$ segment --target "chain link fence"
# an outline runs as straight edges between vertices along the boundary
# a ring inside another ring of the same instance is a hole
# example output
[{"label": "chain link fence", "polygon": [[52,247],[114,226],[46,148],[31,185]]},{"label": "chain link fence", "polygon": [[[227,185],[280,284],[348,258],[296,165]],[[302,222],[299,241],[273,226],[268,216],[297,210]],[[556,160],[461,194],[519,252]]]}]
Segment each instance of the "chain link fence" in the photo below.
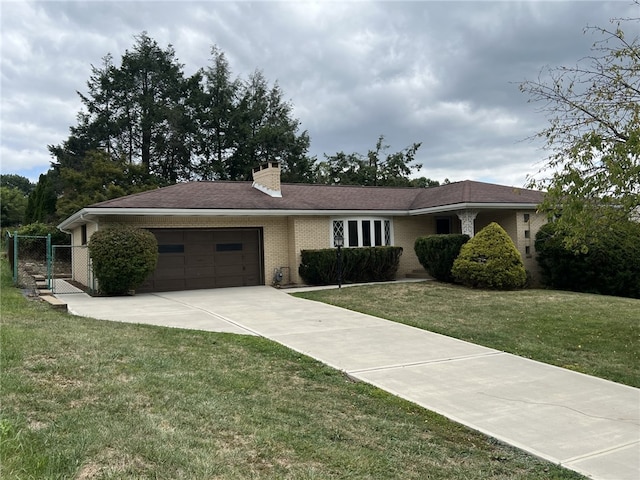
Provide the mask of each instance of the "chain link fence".
[{"label": "chain link fence", "polygon": [[91,266],[89,252],[87,246],[54,245],[52,248],[52,273],[50,283],[51,288],[54,294],[63,294],[82,293],[86,291],[90,293],[95,292],[95,283]]},{"label": "chain link fence", "polygon": [[38,287],[46,284],[49,276],[50,258],[50,236],[26,236],[7,233],[7,254],[12,271],[14,284],[26,290],[35,295]]},{"label": "chain link fence", "polygon": [[29,294],[37,295],[37,289],[48,288],[55,294],[80,293],[87,291],[92,294],[95,290],[95,282],[91,266],[90,258],[87,246],[51,245],[51,236],[30,236],[7,233],[6,244],[7,255],[13,274],[14,284],[23,289],[27,290]]}]

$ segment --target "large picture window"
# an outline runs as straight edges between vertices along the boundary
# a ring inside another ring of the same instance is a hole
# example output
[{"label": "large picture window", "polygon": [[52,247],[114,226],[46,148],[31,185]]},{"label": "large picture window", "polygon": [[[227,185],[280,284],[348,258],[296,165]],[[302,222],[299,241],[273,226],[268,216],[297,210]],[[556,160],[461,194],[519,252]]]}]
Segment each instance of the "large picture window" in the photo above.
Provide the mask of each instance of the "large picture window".
[{"label": "large picture window", "polygon": [[335,235],[340,235],[344,237],[344,246],[349,247],[391,246],[392,242],[392,227],[391,220],[387,219],[373,218],[350,218],[348,219],[334,219],[332,225],[332,247]]}]

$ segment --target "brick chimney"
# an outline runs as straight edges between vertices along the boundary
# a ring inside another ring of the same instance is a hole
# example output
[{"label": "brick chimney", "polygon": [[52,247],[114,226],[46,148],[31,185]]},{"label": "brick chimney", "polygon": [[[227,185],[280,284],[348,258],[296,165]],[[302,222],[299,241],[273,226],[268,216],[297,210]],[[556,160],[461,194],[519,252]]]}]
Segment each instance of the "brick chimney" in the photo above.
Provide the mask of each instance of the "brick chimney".
[{"label": "brick chimney", "polygon": [[282,197],[280,179],[281,170],[279,162],[267,162],[253,169],[253,187],[272,197]]}]

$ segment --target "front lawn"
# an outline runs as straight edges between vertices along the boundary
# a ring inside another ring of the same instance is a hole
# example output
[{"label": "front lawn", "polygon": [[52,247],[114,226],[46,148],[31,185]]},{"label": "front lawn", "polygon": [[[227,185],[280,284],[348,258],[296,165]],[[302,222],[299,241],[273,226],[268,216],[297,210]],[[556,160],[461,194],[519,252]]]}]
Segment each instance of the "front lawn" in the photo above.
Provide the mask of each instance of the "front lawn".
[{"label": "front lawn", "polygon": [[305,298],[325,302],[515,354],[640,388],[640,300],[624,298],[547,290],[524,290],[503,292],[471,289],[437,282],[422,282],[372,285],[299,293],[295,295]]},{"label": "front lawn", "polygon": [[41,302],[26,300],[11,284],[4,260],[0,296],[1,319],[0,440],[0,477],[4,479],[287,479],[575,479],[583,477],[504,445],[364,383],[352,383],[339,372],[263,338],[135,325],[79,318],[53,311]]}]

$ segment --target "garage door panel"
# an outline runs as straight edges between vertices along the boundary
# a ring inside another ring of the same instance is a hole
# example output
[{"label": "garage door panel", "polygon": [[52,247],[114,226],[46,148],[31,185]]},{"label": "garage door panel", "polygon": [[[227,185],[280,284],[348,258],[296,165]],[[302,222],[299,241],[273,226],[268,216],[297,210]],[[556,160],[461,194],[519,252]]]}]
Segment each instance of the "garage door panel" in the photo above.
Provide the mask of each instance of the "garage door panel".
[{"label": "garage door panel", "polygon": [[159,244],[184,243],[184,231],[180,230],[169,230],[157,231],[153,231]]},{"label": "garage door panel", "polygon": [[153,283],[153,287],[151,291],[165,291],[184,290],[188,288],[185,283],[184,279],[155,279]]},{"label": "garage door panel", "polygon": [[244,274],[244,270],[241,265],[217,265],[216,268],[216,276],[223,276],[242,275]]},{"label": "garage door panel", "polygon": [[187,244],[187,248],[185,253],[188,255],[195,255],[212,256],[214,253],[214,244]]},{"label": "garage door panel", "polygon": [[244,266],[244,275],[260,276],[260,270],[259,266],[255,265],[251,265],[249,264]]},{"label": "garage door panel", "polygon": [[184,276],[188,278],[202,278],[209,277],[214,278],[216,273],[214,268],[210,267],[200,267],[194,266],[196,267],[186,267],[184,270]]},{"label": "garage door panel", "polygon": [[190,277],[185,279],[185,289],[202,289],[215,288],[217,287],[216,282],[216,277],[211,276],[207,277],[200,277],[202,278],[194,277]]},{"label": "garage door panel", "polygon": [[211,230],[186,230],[184,235],[185,237],[185,243],[192,244],[212,244],[214,241],[215,232]]},{"label": "garage door panel", "polygon": [[216,277],[216,288],[234,287],[241,286],[246,286],[243,275],[233,275],[231,276],[220,276]]},{"label": "garage door panel", "polygon": [[204,266],[213,267],[215,264],[215,260],[213,255],[190,255],[185,257],[185,265],[190,266]]},{"label": "garage door panel", "polygon": [[217,254],[215,257],[215,265],[242,265],[245,261],[244,256],[240,253],[227,253],[225,254]]},{"label": "garage door panel", "polygon": [[159,255],[158,260],[157,268],[162,269],[166,268],[170,268],[181,267],[185,265],[185,257],[182,255]]},{"label": "garage door panel", "polygon": [[233,243],[238,241],[242,242],[243,238],[243,234],[248,232],[243,232],[239,230],[217,230],[214,235],[216,243]]},{"label": "garage door panel", "polygon": [[159,270],[156,270],[155,278],[160,279],[168,280],[169,279],[181,279],[185,277],[185,267],[175,267],[173,268],[163,268]]},{"label": "garage door panel", "polygon": [[139,291],[162,291],[256,285],[261,285],[263,276],[261,241],[261,229],[231,229],[200,230],[192,229],[174,230],[162,229],[152,230],[159,244],[159,258],[157,268]]}]

